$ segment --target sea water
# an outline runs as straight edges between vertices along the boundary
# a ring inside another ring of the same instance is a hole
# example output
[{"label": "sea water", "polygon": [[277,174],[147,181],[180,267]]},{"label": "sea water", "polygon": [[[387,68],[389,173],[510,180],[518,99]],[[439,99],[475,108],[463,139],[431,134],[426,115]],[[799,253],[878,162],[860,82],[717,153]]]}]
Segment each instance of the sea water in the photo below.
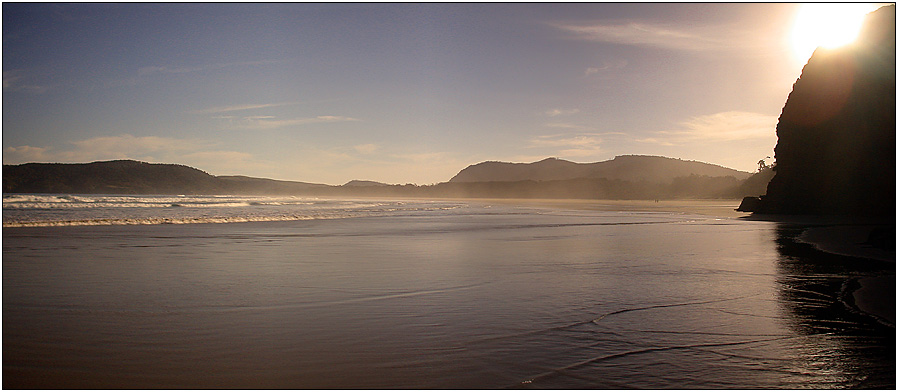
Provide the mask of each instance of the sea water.
[{"label": "sea water", "polygon": [[895,329],[846,306],[845,284],[859,277],[894,272],[894,264],[826,255],[796,241],[803,228],[780,223],[664,212],[570,210],[455,201],[338,200],[313,198],[156,196],[3,195],[3,388],[452,388],[895,388]]}]

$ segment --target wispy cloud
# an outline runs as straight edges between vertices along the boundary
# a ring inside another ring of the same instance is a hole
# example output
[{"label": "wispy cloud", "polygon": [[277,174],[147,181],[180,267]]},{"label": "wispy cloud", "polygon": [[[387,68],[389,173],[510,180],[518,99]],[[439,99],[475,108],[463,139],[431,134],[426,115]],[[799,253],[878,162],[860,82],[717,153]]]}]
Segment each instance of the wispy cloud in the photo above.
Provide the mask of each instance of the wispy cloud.
[{"label": "wispy cloud", "polygon": [[139,68],[138,73],[141,76],[146,76],[154,74],[175,73],[183,73],[196,72],[205,69],[205,68],[201,66],[195,67],[176,67],[154,66],[147,66]]},{"label": "wispy cloud", "polygon": [[776,139],[775,131],[777,120],[776,116],[757,113],[737,111],[728,111],[708,115],[696,116],[679,123],[679,129],[655,132],[653,136],[636,140],[641,142],[652,143],[670,146],[697,141],[729,141],[767,139]]},{"label": "wispy cloud", "polygon": [[619,69],[622,69],[628,65],[628,61],[620,59],[622,60],[604,61],[601,67],[589,67],[584,71],[584,76],[589,76],[601,73],[601,72]]},{"label": "wispy cloud", "polygon": [[352,122],[361,121],[358,119],[349,117],[341,116],[323,115],[323,116],[280,119],[274,116],[262,115],[264,116],[218,116],[217,118],[227,121],[227,126],[232,129],[261,130],[274,129],[287,127],[321,123]]},{"label": "wispy cloud", "polygon": [[[642,22],[627,21],[610,24],[597,23],[593,24],[552,24],[557,28],[572,34],[576,38],[591,41],[629,45],[648,46],[669,49],[696,51],[725,48],[727,43],[715,35],[711,28],[703,27],[695,27],[675,26]],[[600,68],[590,68],[597,72]]]},{"label": "wispy cloud", "polygon": [[246,104],[214,107],[200,110],[191,111],[192,114],[211,114],[224,113],[249,110],[279,107],[295,105],[299,105],[301,102],[279,102],[278,103]]},{"label": "wispy cloud", "polygon": [[[225,126],[231,129],[264,130],[319,123],[352,122],[361,121],[358,119],[346,116],[324,115],[312,117],[301,117],[285,118],[265,113],[260,109],[269,109],[303,104],[303,102],[276,102],[274,103],[254,103],[212,107],[188,112],[194,114],[209,114],[211,119],[224,122]],[[263,114],[250,114],[257,109]]]},{"label": "wispy cloud", "polygon": [[551,149],[556,153],[552,155],[562,157],[575,157],[592,156],[598,154],[601,150],[602,138],[602,134],[558,134],[554,135],[545,135],[536,137],[529,140],[529,148],[546,148]]},{"label": "wispy cloud", "polygon": [[204,147],[200,141],[189,139],[182,139],[152,136],[135,136],[128,134],[123,135],[98,137],[70,143],[76,148],[66,152],[56,153],[68,160],[77,162],[104,159],[136,159],[149,160],[177,152],[192,151]]},{"label": "wispy cloud", "polygon": [[122,159],[155,160],[205,148],[207,145],[197,140],[149,136],[140,137],[127,134],[98,137],[78,141],[70,142],[70,148],[56,149],[49,147],[34,147],[30,146],[8,147],[4,149],[4,163],[45,162],[86,162],[99,160]]},{"label": "wispy cloud", "polygon": [[380,149],[380,146],[376,144],[370,143],[369,144],[365,144],[353,146],[353,149],[358,152],[362,154],[370,154]]},{"label": "wispy cloud", "polygon": [[149,76],[159,74],[180,74],[197,72],[242,66],[250,66],[274,64],[280,62],[273,60],[263,60],[259,61],[234,62],[206,64],[191,66],[166,66],[152,65],[138,68],[138,76]]},{"label": "wispy cloud", "polygon": [[22,70],[12,70],[8,71],[3,71],[3,92],[23,92],[35,94],[40,94],[48,91],[51,87],[26,82],[26,73]]},{"label": "wispy cloud", "polygon": [[580,132],[583,133],[595,131],[596,129],[595,127],[569,122],[553,122],[543,124],[544,127],[563,130]]},{"label": "wispy cloud", "polygon": [[555,108],[546,111],[545,114],[550,117],[563,116],[567,116],[577,114],[580,110],[575,108],[569,109]]},{"label": "wispy cloud", "polygon": [[3,164],[15,164],[33,162],[47,162],[50,160],[47,148],[29,146],[12,147],[3,148]]}]

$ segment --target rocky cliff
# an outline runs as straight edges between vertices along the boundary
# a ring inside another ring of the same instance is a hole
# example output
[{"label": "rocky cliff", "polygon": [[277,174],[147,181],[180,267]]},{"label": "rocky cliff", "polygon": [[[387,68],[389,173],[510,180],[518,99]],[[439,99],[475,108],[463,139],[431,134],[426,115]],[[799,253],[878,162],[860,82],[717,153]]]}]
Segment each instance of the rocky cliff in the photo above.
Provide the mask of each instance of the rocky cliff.
[{"label": "rocky cliff", "polygon": [[895,5],[881,8],[868,16],[858,40],[851,45],[831,50],[818,49],[808,61],[787,100],[777,125],[776,172],[759,204],[753,210],[757,212],[783,214],[831,214],[895,216],[896,161],[895,18]]}]

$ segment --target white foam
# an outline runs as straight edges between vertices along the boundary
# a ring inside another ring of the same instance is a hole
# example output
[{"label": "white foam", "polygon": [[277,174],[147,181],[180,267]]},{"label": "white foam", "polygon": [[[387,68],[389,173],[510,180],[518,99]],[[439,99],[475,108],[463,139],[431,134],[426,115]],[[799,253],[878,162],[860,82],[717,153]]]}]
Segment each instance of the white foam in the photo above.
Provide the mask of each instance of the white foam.
[{"label": "white foam", "polygon": [[72,226],[100,226],[123,225],[144,225],[177,224],[232,223],[290,221],[332,219],[336,219],[353,217],[353,214],[339,215],[304,216],[254,216],[210,217],[159,218],[137,218],[103,219],[70,220],[60,221],[31,221],[3,222],[3,227],[49,227]]},{"label": "white foam", "polygon": [[283,197],[279,198],[267,197],[217,196],[94,196],[70,195],[16,195],[3,195],[3,209],[39,209],[102,208],[165,208],[174,207],[215,208],[258,206],[312,205],[315,201],[293,197]]},{"label": "white foam", "polygon": [[283,197],[218,195],[210,196],[54,195],[16,195],[3,195],[3,227],[91,226],[102,225],[144,225],[167,224],[224,223],[303,220],[318,219],[334,219],[354,217],[417,214],[429,211],[447,211],[459,208],[465,204],[430,201],[411,202],[308,198],[287,196]]}]

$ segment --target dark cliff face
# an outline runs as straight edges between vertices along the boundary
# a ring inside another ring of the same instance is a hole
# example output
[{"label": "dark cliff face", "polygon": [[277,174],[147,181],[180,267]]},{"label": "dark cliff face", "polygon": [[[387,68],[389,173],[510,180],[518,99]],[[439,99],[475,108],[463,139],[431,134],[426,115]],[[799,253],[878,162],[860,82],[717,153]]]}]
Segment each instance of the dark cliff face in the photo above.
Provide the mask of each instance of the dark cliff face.
[{"label": "dark cliff face", "polygon": [[769,184],[758,212],[786,214],[834,214],[895,216],[895,126],[895,6],[887,6],[868,15],[864,29],[855,44],[833,50],[818,49],[804,68],[784,107],[777,126],[776,174]]}]

